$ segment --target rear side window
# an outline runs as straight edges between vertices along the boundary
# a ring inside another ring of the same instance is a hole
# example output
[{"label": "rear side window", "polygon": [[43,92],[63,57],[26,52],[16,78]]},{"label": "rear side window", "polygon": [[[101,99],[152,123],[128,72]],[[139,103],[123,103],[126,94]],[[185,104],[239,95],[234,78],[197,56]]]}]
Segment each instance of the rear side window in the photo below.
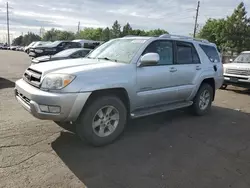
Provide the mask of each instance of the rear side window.
[{"label": "rear side window", "polygon": [[176,46],[177,64],[199,64],[200,62],[200,60],[196,50],[192,44],[191,43],[183,42],[176,42]]},{"label": "rear side window", "polygon": [[81,44],[77,42],[72,42],[71,45],[72,48],[81,48]]},{"label": "rear side window", "polygon": [[220,58],[218,53],[215,47],[211,46],[205,45],[200,44],[200,46],[207,56],[211,62],[216,62],[214,63],[220,62]]}]

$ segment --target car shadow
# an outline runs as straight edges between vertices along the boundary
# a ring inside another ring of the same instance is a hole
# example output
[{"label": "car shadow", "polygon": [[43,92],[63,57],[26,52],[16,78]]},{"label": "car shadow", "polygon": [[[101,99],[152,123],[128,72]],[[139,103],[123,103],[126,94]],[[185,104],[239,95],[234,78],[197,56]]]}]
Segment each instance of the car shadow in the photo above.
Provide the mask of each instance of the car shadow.
[{"label": "car shadow", "polygon": [[[211,187],[226,187],[232,180],[232,175],[225,170],[225,168],[233,165],[222,156],[226,154],[233,157],[238,157],[238,150],[246,146],[242,143],[248,144],[250,131],[249,122],[250,118],[249,114],[228,109],[214,106],[212,112],[206,116],[196,117],[189,114],[186,110],[182,110],[164,113],[130,121],[124,134],[112,144],[102,147],[92,147],[80,141],[76,135],[70,132],[61,132],[61,135],[52,143],[52,147],[57,154],[68,167],[87,187],[92,188],[108,187],[110,188],[129,187],[133,188],[162,187],[204,187],[208,185],[208,181]],[[218,176],[222,178],[215,178]]]},{"label": "car shadow", "polygon": [[235,87],[229,87],[225,90],[236,92],[235,93],[241,94],[250,95],[250,89],[246,88],[248,89],[245,88]]},{"label": "car shadow", "polygon": [[0,89],[8,88],[12,88],[15,87],[15,83],[7,79],[0,77]]}]

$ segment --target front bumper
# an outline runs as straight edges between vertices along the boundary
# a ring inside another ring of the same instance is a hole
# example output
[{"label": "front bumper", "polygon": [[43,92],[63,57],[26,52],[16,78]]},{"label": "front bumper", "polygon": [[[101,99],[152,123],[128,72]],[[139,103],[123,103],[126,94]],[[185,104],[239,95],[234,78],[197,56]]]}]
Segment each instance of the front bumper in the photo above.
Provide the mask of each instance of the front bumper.
[{"label": "front bumper", "polygon": [[227,85],[240,86],[238,87],[250,88],[250,79],[249,77],[234,75],[230,75],[224,74],[224,82],[223,84]]},{"label": "front bumper", "polygon": [[[35,117],[39,119],[45,120],[62,121],[75,121],[81,113],[82,109],[91,93],[92,92],[78,93],[56,93],[46,92],[32,86],[26,82],[22,79],[17,81],[14,90],[17,101],[29,112]],[[58,113],[42,112],[40,105],[50,106],[55,107],[60,107],[60,112]]]}]

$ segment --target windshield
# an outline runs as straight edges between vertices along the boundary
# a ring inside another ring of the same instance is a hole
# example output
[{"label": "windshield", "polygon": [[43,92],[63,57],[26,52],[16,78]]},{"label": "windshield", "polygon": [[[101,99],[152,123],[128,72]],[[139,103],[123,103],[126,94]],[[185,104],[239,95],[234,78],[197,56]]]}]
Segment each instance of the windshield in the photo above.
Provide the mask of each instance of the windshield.
[{"label": "windshield", "polygon": [[74,53],[75,52],[79,50],[80,49],[66,49],[68,50],[64,50],[54,55],[54,57],[67,57]]},{"label": "windshield", "polygon": [[250,63],[250,53],[243,53],[241,54],[236,58],[234,62],[239,63]]},{"label": "windshield", "polygon": [[104,59],[113,61],[118,62],[126,63],[130,63],[135,54],[146,41],[147,40],[135,39],[115,39],[105,43],[97,48],[91,53],[88,56],[88,58]]},{"label": "windshield", "polygon": [[53,42],[46,44],[44,45],[51,47],[55,47],[61,43],[61,41],[57,41]]}]

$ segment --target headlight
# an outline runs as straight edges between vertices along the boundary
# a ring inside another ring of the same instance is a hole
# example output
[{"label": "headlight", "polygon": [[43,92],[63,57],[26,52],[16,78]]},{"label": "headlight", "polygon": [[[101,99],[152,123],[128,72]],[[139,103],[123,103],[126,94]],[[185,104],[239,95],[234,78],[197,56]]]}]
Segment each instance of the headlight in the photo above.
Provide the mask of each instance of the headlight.
[{"label": "headlight", "polygon": [[65,87],[71,83],[75,78],[75,76],[74,75],[62,74],[49,74],[46,76],[45,77],[42,82],[41,88],[44,89],[55,90],[59,90]]}]

